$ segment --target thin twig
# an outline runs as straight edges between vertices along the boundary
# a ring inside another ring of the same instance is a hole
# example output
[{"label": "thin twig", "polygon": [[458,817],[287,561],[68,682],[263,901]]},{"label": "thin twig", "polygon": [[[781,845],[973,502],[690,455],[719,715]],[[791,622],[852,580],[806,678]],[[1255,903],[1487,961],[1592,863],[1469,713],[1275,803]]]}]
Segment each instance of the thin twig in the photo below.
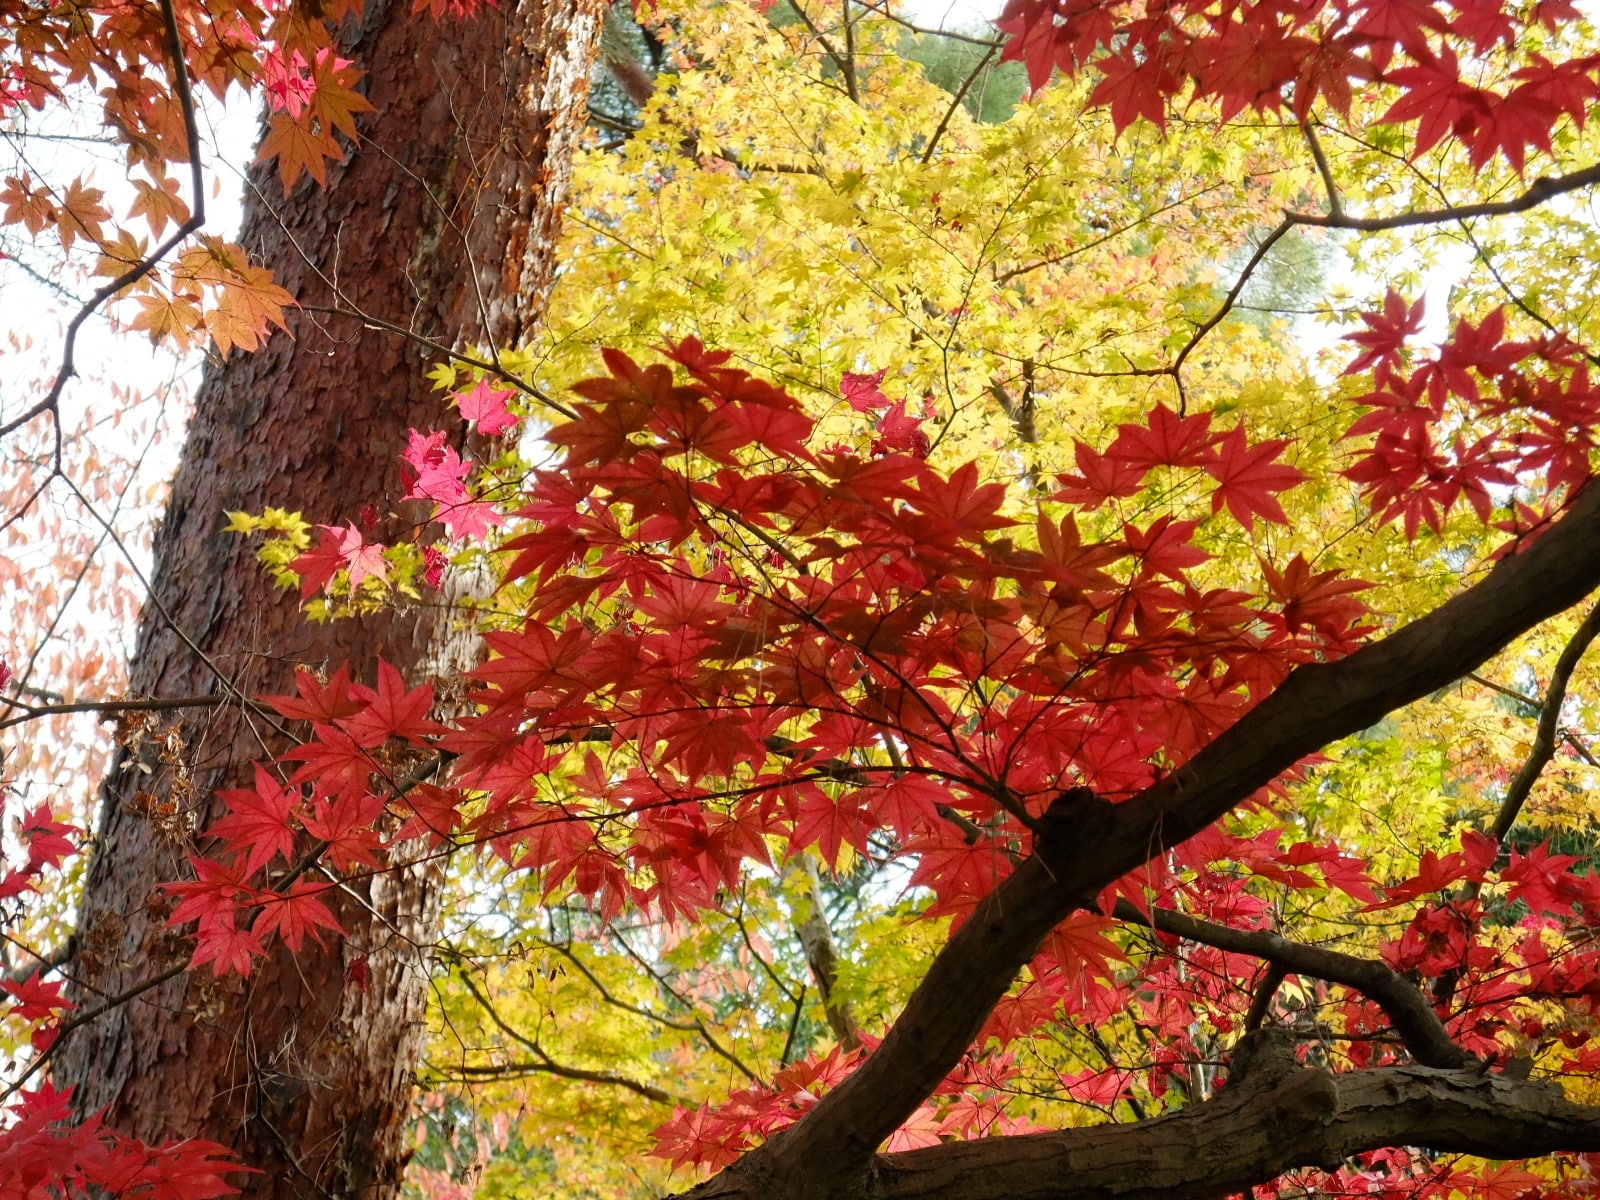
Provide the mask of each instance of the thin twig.
[{"label": "thin twig", "polygon": [[[234,696],[212,695],[149,699],[109,698],[100,700],[44,705],[31,705],[9,697],[0,697],[0,705],[20,711],[20,715],[0,719],[0,729],[60,714],[87,713],[103,714],[130,711],[165,711],[218,706],[236,700]],[[257,701],[246,700],[241,702],[261,715],[272,716],[273,710]]]},{"label": "thin twig", "polygon": [[986,69],[997,52],[997,48],[991,48],[984,55],[953,96],[944,114],[929,140],[920,159],[921,163],[925,165],[929,163],[935,150],[953,117],[962,104],[968,91]]},{"label": "thin twig", "polygon": [[357,320],[372,329],[402,337],[446,358],[481,370],[535,399],[547,407],[570,420],[577,420],[577,412],[549,395],[536,385],[520,378],[497,364],[451,348],[431,338],[356,309],[333,306],[303,305],[303,311],[341,316]]},{"label": "thin twig", "polygon": [[[159,0],[168,56],[171,62],[172,80],[182,115],[189,157],[193,203],[190,216],[177,226],[173,234],[159,244],[155,250],[124,272],[94,291],[66,326],[60,368],[46,396],[16,418],[0,426],[0,437],[6,436],[47,412],[55,413],[66,382],[76,375],[75,354],[77,336],[81,327],[104,302],[145,277],[175,248],[203,225],[206,221],[204,184],[199,135],[182,43],[172,0]],[[55,424],[56,459],[59,464],[61,432],[58,419]]]},{"label": "thin twig", "polygon": [[1333,175],[1329,161],[1310,121],[1306,120],[1301,122],[1301,127],[1324,185],[1327,199],[1328,215],[1341,218],[1344,214],[1342,196]]}]

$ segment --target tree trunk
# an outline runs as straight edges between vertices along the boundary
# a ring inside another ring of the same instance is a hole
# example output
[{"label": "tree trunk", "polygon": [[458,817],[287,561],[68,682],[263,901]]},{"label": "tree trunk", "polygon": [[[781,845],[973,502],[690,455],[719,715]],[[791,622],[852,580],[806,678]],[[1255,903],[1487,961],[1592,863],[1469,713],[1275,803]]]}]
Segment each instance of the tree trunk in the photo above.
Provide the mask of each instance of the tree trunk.
[{"label": "tree trunk", "polygon": [[[428,348],[329,309],[355,310],[443,345],[520,341],[543,307],[572,151],[584,127],[587,85],[605,10],[599,0],[522,0],[462,24],[411,15],[405,0],[375,0],[359,27],[346,28],[343,50],[369,71],[365,90],[376,107],[361,146],[321,189],[303,181],[286,201],[270,167],[253,170],[243,241],[303,304],[285,335],[206,374],[162,530],[131,680],[137,695],[220,694],[219,671],[247,695],[290,690],[294,665],[355,663],[358,674],[381,655],[415,678],[471,654],[426,610],[331,625],[303,624],[293,596],[272,587],[243,538],[223,532],[225,510],[282,506],[329,525],[397,495],[397,461],[409,428],[439,428],[448,415],[424,375]],[[212,980],[209,969],[178,975],[68,1036],[55,1063],[56,1083],[73,1085],[81,1111],[106,1110],[107,1125],[150,1140],[196,1136],[227,1144],[261,1174],[238,1177],[249,1197],[393,1196],[401,1173],[400,1142],[421,1041],[439,881],[418,871],[382,877],[344,897],[337,915],[350,936],[339,944],[262,962],[249,980]],[[186,959],[191,943],[163,928],[169,905],[154,885],[184,877],[194,831],[214,818],[214,792],[248,780],[251,761],[284,748],[269,724],[230,705],[177,725],[175,739],[126,752],[103,797],[74,959],[68,968],[84,1005],[122,994]]]}]

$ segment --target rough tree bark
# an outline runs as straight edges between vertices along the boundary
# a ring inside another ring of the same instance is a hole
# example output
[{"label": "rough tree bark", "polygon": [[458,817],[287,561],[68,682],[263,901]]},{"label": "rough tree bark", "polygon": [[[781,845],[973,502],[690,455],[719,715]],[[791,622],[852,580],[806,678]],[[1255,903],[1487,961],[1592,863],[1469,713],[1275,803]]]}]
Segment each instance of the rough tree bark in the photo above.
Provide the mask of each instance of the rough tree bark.
[{"label": "rough tree bark", "polygon": [[[959,1063],[991,1011],[1052,928],[1126,873],[1197,833],[1309,755],[1472,671],[1526,631],[1600,589],[1600,487],[1589,486],[1550,530],[1438,609],[1340,661],[1299,667],[1277,690],[1180,770],[1125,803],[1112,804],[1079,788],[1063,794],[1046,815],[1036,848],[980,905],[940,952],[879,1047],[801,1120],[690,1193],[701,1200],[1001,1200],[1155,1200],[1228,1195],[1300,1165],[1329,1166],[1358,1151],[1407,1144],[1502,1159],[1600,1148],[1600,1108],[1568,1102],[1557,1083],[1513,1078],[1436,1045],[1442,1029],[1423,1028],[1424,999],[1395,995],[1398,975],[1354,969],[1350,960],[1296,961],[1289,968],[1373,989],[1389,1012],[1413,1013],[1407,1044],[1438,1064],[1336,1074],[1299,1068],[1281,1058],[1237,1077],[1223,1095],[1172,1116],[1124,1125],[974,1141],[882,1156],[875,1151]],[[1268,944],[1242,949],[1282,958],[1282,948]]]},{"label": "rough tree bark", "polygon": [[[178,696],[220,693],[219,671],[247,694],[289,691],[295,664],[366,664],[381,655],[413,677],[461,658],[446,622],[424,611],[316,628],[302,622],[293,597],[273,590],[243,539],[222,531],[225,510],[285,506],[329,525],[393,495],[408,427],[438,428],[446,416],[424,376],[428,348],[329,309],[354,310],[443,344],[516,344],[540,314],[552,275],[552,251],[603,19],[603,0],[521,0],[462,24],[411,15],[406,0],[377,0],[344,33],[344,51],[369,71],[364,87],[376,108],[349,163],[332,168],[326,189],[304,182],[285,200],[270,167],[253,171],[242,240],[305,307],[257,355],[235,355],[205,378],[162,530],[131,683],[139,695]],[[53,1072],[86,1113],[105,1108],[108,1125],[148,1139],[200,1136],[226,1144],[262,1173],[239,1178],[249,1197],[392,1196],[400,1179],[400,1137],[420,1045],[437,885],[421,873],[383,878],[343,900],[338,916],[351,936],[333,948],[271,959],[248,982],[211,980],[205,970],[158,985],[67,1037]],[[279,748],[270,724],[231,705],[181,726],[181,761],[192,774],[192,789],[158,743],[126,756],[103,796],[71,975],[86,1006],[129,991],[187,958],[186,941],[163,929],[168,905],[154,885],[183,877],[190,833],[213,818],[215,791],[246,781],[250,761]]]}]

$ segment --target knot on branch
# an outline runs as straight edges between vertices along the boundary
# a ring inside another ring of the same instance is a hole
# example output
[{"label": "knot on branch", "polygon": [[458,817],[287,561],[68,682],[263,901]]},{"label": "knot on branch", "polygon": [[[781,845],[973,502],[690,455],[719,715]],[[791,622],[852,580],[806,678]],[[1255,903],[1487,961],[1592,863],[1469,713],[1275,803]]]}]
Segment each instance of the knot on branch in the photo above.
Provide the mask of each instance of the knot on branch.
[{"label": "knot on branch", "polygon": [[1081,853],[1086,842],[1095,843],[1114,829],[1117,806],[1094,793],[1090,788],[1079,786],[1061,791],[1034,825],[1036,850],[1048,860],[1050,856],[1070,849]]},{"label": "knot on branch", "polygon": [[1297,1039],[1291,1030],[1280,1027],[1262,1027],[1248,1032],[1238,1042],[1231,1057],[1229,1067],[1229,1089],[1237,1088],[1247,1081],[1253,1086],[1271,1087],[1301,1070],[1296,1054]]}]

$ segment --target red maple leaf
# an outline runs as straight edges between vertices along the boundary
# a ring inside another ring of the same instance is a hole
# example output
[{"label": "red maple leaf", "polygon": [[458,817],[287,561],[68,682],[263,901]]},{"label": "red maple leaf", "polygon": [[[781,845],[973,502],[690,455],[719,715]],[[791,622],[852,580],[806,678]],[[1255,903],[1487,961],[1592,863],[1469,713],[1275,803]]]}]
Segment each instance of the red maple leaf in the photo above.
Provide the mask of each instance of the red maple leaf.
[{"label": "red maple leaf", "polygon": [[1398,362],[1405,341],[1420,331],[1425,316],[1425,303],[1423,297],[1409,307],[1401,295],[1392,288],[1386,292],[1382,313],[1363,313],[1359,316],[1368,329],[1347,335],[1345,339],[1363,347],[1364,351],[1345,368],[1344,374],[1354,374],[1373,366]]},{"label": "red maple leaf", "polygon": [[907,454],[919,459],[927,457],[931,450],[932,443],[923,427],[926,418],[910,416],[905,401],[898,401],[887,409],[880,418],[872,445],[873,454],[878,455],[891,453]]},{"label": "red maple leaf", "polygon": [[1498,149],[1518,174],[1524,170],[1527,148],[1551,152],[1553,131],[1561,111],[1537,90],[1520,88],[1490,105],[1488,114],[1476,129],[1476,139],[1469,139],[1470,157],[1474,167],[1485,167]]},{"label": "red maple leaf", "polygon": [[1468,866],[1462,854],[1452,853],[1441,857],[1431,849],[1424,852],[1418,866],[1418,873],[1409,879],[1385,888],[1385,900],[1368,906],[1373,910],[1386,909],[1420,896],[1440,893],[1468,875]]},{"label": "red maple leaf", "polygon": [[367,542],[352,523],[341,527],[317,525],[317,541],[314,547],[298,556],[290,563],[290,568],[300,575],[302,599],[308,598],[325,587],[341,569],[348,569],[350,587],[355,590],[367,577],[387,580],[388,565],[382,554],[384,547],[380,544]]},{"label": "red maple leaf", "polygon": [[460,809],[466,798],[459,792],[427,784],[416,784],[394,803],[402,813],[409,813],[408,819],[394,835],[396,842],[418,837],[426,837],[431,848],[443,845],[460,821]]},{"label": "red maple leaf", "polygon": [[258,935],[252,930],[243,930],[235,927],[235,915],[231,910],[213,920],[202,920],[196,936],[196,948],[190,964],[194,968],[211,962],[214,976],[220,977],[232,971],[245,978],[251,974],[254,958],[265,952]]},{"label": "red maple leaf", "polygon": [[1060,474],[1056,480],[1061,486],[1051,499],[1093,509],[1111,499],[1133,496],[1141,489],[1145,469],[1121,458],[1099,453],[1083,442],[1075,442],[1075,459],[1080,475]]},{"label": "red maple leaf", "polygon": [[1529,54],[1530,64],[1515,71],[1512,77],[1522,82],[1506,97],[1510,102],[1524,92],[1570,117],[1578,128],[1582,129],[1591,107],[1600,96],[1600,86],[1593,74],[1594,60],[1590,58],[1552,62],[1540,53]]},{"label": "red maple leaf", "polygon": [[292,857],[296,830],[289,819],[302,798],[298,787],[282,787],[259,762],[255,767],[255,788],[224,791],[218,797],[229,805],[229,815],[213,823],[205,832],[224,841],[229,851],[244,855],[243,878],[251,877],[280,853],[287,859]]},{"label": "red maple leaf", "polygon": [[1347,577],[1335,570],[1314,572],[1304,556],[1298,554],[1281,572],[1262,559],[1261,566],[1272,598],[1282,606],[1281,624],[1288,633],[1295,634],[1308,627],[1320,634],[1329,644],[1342,648],[1363,631],[1354,624],[1367,614],[1367,606],[1353,595],[1374,586],[1368,582]]},{"label": "red maple leaf", "polygon": [[7,977],[0,979],[0,987],[13,998],[14,1002],[8,1014],[30,1022],[47,1019],[57,1012],[79,1007],[65,998],[62,992],[65,985],[64,981],[47,982],[42,979],[40,971],[36,970],[29,978],[20,981]]},{"label": "red maple leaf", "polygon": [[210,1200],[238,1193],[240,1189],[225,1182],[224,1175],[236,1172],[260,1173],[255,1169],[238,1164],[227,1147],[200,1139],[186,1139],[155,1147],[114,1134],[115,1141],[102,1158],[92,1154],[83,1156],[85,1176],[110,1196],[147,1198],[151,1200]]},{"label": "red maple leaf", "polygon": [[1115,918],[1081,910],[1056,926],[1046,940],[1045,947],[1072,986],[1085,977],[1091,976],[1107,980],[1115,979],[1115,964],[1129,961],[1122,948],[1105,936],[1107,932],[1121,927],[1121,922]]},{"label": "red maple leaf", "polygon": [[1047,84],[1058,66],[1069,70],[1076,65],[1074,50],[1075,35],[1071,24],[1058,22],[1056,5],[1046,0],[1010,0],[995,22],[997,28],[1009,35],[1002,53],[1002,61],[1019,61],[1025,64],[1031,91],[1037,92]]},{"label": "red maple leaf", "polygon": [[252,926],[252,933],[262,940],[277,932],[291,953],[298,953],[308,932],[321,945],[321,929],[343,936],[344,931],[320,897],[334,888],[335,883],[300,880],[295,883],[288,894],[273,894],[262,898],[263,908]]},{"label": "red maple leaf", "polygon": [[1267,440],[1249,448],[1244,428],[1241,424],[1232,429],[1215,448],[1205,468],[1219,484],[1213,495],[1213,512],[1220,512],[1225,505],[1235,519],[1248,530],[1253,530],[1256,514],[1279,524],[1289,524],[1289,518],[1273,493],[1288,490],[1305,481],[1308,477],[1296,468],[1275,462],[1289,443],[1281,439]]},{"label": "red maple leaf", "polygon": [[[1462,81],[1455,51],[1445,43],[1437,54],[1418,55],[1414,65],[1393,70],[1386,77],[1387,82],[1403,89],[1403,94],[1378,121],[1383,124],[1417,121],[1415,156],[1420,156],[1452,132],[1473,148],[1481,141],[1478,133],[1496,95]],[[1474,149],[1474,162],[1481,165]]]},{"label": "red maple leaf", "polygon": [[341,727],[316,726],[312,739],[286,752],[281,756],[284,761],[299,761],[303,763],[290,778],[290,784],[312,783],[320,793],[359,795],[365,791],[371,774],[377,765],[368,749]]},{"label": "red maple leaf", "polygon": [[397,737],[419,743],[429,735],[442,731],[443,726],[427,718],[434,701],[434,689],[430,683],[408,691],[399,671],[386,660],[380,658],[378,664],[378,685],[375,690],[358,684],[352,693],[367,704],[362,711],[340,722],[341,727],[351,734],[360,745],[370,748],[380,746],[390,737]]},{"label": "red maple leaf", "polygon": [[1483,1200],[1537,1200],[1537,1197],[1549,1194],[1546,1190],[1550,1185],[1550,1180],[1513,1163],[1506,1163],[1495,1167],[1483,1166],[1475,1175],[1463,1173],[1452,1178],[1451,1186],[1467,1196]]},{"label": "red maple leaf", "polygon": [[[1093,62],[1103,77],[1089,97],[1090,105],[1109,105],[1115,130],[1119,134],[1141,116],[1147,119],[1164,132],[1167,99],[1179,88],[1179,78],[1166,67],[1160,57],[1138,58],[1130,48],[1120,53],[1103,56]],[[1035,60],[1029,59],[1030,81],[1035,71]]]},{"label": "red maple leaf", "polygon": [[457,407],[464,419],[475,423],[478,433],[486,437],[494,437],[516,426],[519,418],[508,409],[506,401],[515,394],[509,389],[492,389],[486,376],[480,378],[471,390],[456,394]]},{"label": "red maple leaf", "polygon": [[841,395],[853,409],[862,412],[869,412],[890,406],[891,400],[879,389],[886,373],[884,369],[870,374],[844,372],[841,383]]},{"label": "red maple leaf", "polygon": [[1224,23],[1220,33],[1195,40],[1190,49],[1200,92],[1217,96],[1221,103],[1220,119],[1226,121],[1249,106],[1264,114],[1283,108],[1283,89],[1300,75],[1303,62],[1317,49],[1314,41],[1292,33],[1276,20],[1267,4],[1244,10],[1247,18]]},{"label": "red maple leaf", "polygon": [[341,718],[348,717],[360,711],[364,704],[353,696],[348,664],[341,664],[324,685],[310,669],[300,667],[296,672],[297,696],[281,695],[263,697],[264,701],[285,718],[305,720],[318,724],[330,724]]},{"label": "red maple leaf", "polygon": [[1549,853],[1549,843],[1545,842],[1522,853],[1513,848],[1509,864],[1501,873],[1501,880],[1515,884],[1506,897],[1512,901],[1523,900],[1534,913],[1570,913],[1578,895],[1573,878],[1567,869],[1582,860],[1575,856]]},{"label": "red maple leaf", "polygon": [[734,1163],[754,1144],[753,1132],[723,1118],[707,1103],[696,1109],[675,1108],[673,1117],[652,1132],[656,1143],[652,1155],[668,1160],[671,1166],[698,1166],[715,1171]]},{"label": "red maple leaf", "polygon": [[178,927],[190,921],[199,921],[202,925],[224,921],[232,924],[236,907],[250,902],[256,891],[245,884],[246,877],[237,864],[219,862],[215,860],[191,857],[189,861],[196,875],[195,881],[169,883],[161,885],[168,894],[179,897],[180,901],[168,918],[168,927]]},{"label": "red maple leaf", "polygon": [[1359,0],[1354,7],[1357,17],[1352,27],[1353,32],[1377,44],[1396,43],[1414,57],[1431,53],[1428,37],[1429,31],[1443,32],[1450,27],[1450,21],[1429,0]]},{"label": "red maple leaf", "polygon": [[336,870],[347,872],[356,868],[376,869],[379,865],[376,853],[382,842],[374,824],[384,808],[384,800],[371,794],[346,794],[318,800],[302,820],[308,833],[326,843],[325,854]]},{"label": "red maple leaf", "polygon": [[791,853],[816,843],[825,862],[831,866],[838,865],[841,845],[848,844],[858,851],[866,849],[868,832],[877,824],[866,805],[862,793],[854,792],[833,801],[820,794],[800,806],[790,843]]},{"label": "red maple leaf", "polygon": [[62,862],[76,852],[77,847],[74,838],[80,831],[74,826],[56,820],[48,803],[43,803],[24,816],[18,824],[17,834],[27,848],[27,863],[24,871],[33,875],[46,866],[58,867]]},{"label": "red maple leaf", "polygon": [[974,535],[1015,524],[1014,520],[1001,514],[1000,509],[1006,499],[1006,487],[998,482],[980,483],[978,464],[968,461],[942,480],[928,474],[919,483],[919,507],[924,514],[939,519],[939,529],[970,539]]},{"label": "red maple leaf", "polygon": [[1157,466],[1193,467],[1205,465],[1218,436],[1210,432],[1211,414],[1207,412],[1181,417],[1162,403],[1150,412],[1145,425],[1123,424],[1118,426],[1118,435],[1106,451],[1107,455],[1132,466],[1147,470]]},{"label": "red maple leaf", "polygon": [[939,820],[939,807],[948,800],[948,789],[940,783],[924,775],[908,774],[897,778],[872,791],[864,800],[872,805],[876,821],[887,823],[902,840],[908,840],[919,832],[933,828]]},{"label": "red maple leaf", "polygon": [[1470,829],[1462,831],[1461,838],[1464,858],[1468,866],[1468,879],[1482,883],[1498,858],[1500,847],[1498,840],[1480,831]]},{"label": "red maple leaf", "polygon": [[938,899],[927,911],[927,915],[965,914],[1010,873],[1012,867],[1001,848],[986,839],[970,844],[958,837],[952,838],[942,827],[909,843],[905,849],[917,855],[917,865],[909,881],[910,885],[929,887]]},{"label": "red maple leaf", "polygon": [[408,445],[402,456],[408,483],[405,499],[428,498],[446,507],[469,500],[464,481],[471,469],[471,464],[463,461],[456,449],[445,444],[447,435],[444,431],[435,431],[425,435],[414,429],[409,432]]},{"label": "red maple leaf", "polygon": [[1124,524],[1124,535],[1130,554],[1140,560],[1141,577],[1163,574],[1175,579],[1182,579],[1184,571],[1208,560],[1212,556],[1192,544],[1192,538],[1199,524],[1193,521],[1176,521],[1165,515],[1158,518],[1146,529],[1142,531],[1132,524]]}]

